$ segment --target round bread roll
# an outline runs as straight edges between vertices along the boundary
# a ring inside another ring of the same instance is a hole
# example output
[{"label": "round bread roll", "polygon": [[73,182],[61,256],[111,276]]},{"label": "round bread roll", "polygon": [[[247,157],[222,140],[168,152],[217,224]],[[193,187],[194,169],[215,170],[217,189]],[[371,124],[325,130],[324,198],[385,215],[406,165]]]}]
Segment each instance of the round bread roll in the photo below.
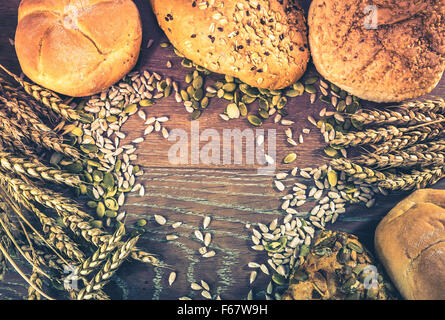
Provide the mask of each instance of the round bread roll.
[{"label": "round bread roll", "polygon": [[281,89],[294,83],[304,74],[310,57],[307,41],[307,32],[304,14],[297,1],[280,0],[232,1],[212,0],[214,1],[151,0],[152,7],[160,25],[173,45],[187,58],[197,64],[214,72],[233,76],[252,86],[269,89]]},{"label": "round bread roll", "polygon": [[134,3],[130,0],[22,0],[19,7],[18,22],[15,39],[16,52],[24,74],[37,83],[56,92],[74,97],[91,95],[102,91],[118,81],[132,69],[137,62],[142,38],[142,28],[138,10]]},{"label": "round bread roll", "polygon": [[386,217],[378,225],[375,236],[375,246],[377,253],[393,282],[405,299],[422,300],[445,299],[445,190],[422,189],[415,192],[392,209]]},{"label": "round bread roll", "polygon": [[378,102],[396,102],[417,97],[432,91],[440,80],[445,68],[445,0],[376,0],[372,2],[353,0],[314,0],[311,4],[308,21],[309,27],[309,40],[313,61],[320,74],[335,85],[362,99]]}]

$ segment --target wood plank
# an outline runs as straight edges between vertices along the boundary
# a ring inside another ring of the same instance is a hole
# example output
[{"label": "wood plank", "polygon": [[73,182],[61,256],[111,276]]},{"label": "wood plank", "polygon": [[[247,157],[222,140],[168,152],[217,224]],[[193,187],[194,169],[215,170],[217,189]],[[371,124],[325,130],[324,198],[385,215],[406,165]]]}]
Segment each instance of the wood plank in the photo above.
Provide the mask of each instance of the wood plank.
[{"label": "wood plank", "polygon": [[[245,223],[270,222],[273,218],[283,216],[279,209],[281,195],[272,188],[272,177],[258,174],[259,164],[221,164],[191,163],[176,165],[169,162],[168,153],[174,142],[165,140],[154,134],[138,148],[138,162],[146,172],[140,180],[146,188],[146,197],[130,196],[124,209],[129,213],[129,223],[140,218],[151,218],[155,213],[168,217],[168,225],[161,227],[150,221],[146,233],[140,241],[140,247],[157,254],[179,274],[174,286],[169,288],[167,280],[170,269],[153,268],[137,263],[128,263],[124,265],[109,288],[114,298],[140,299],[175,299],[185,294],[199,298],[199,294],[190,290],[190,283],[202,279],[211,284],[212,293],[219,294],[225,299],[240,299],[246,296],[250,288],[248,284],[249,273],[246,266],[249,261],[265,261],[267,256],[250,250],[250,234],[244,227]],[[137,69],[155,71],[176,80],[184,87],[185,70],[171,48],[160,48],[158,43],[165,41],[165,37],[156,24],[148,1],[136,1],[142,15],[144,28],[143,45]],[[379,197],[376,206],[370,209],[359,207],[350,207],[347,212],[332,228],[357,234],[368,247],[373,248],[373,235],[376,225],[392,206],[407,194]],[[316,129],[306,136],[304,144],[290,149],[285,142],[284,127],[275,125],[270,119],[261,129],[266,130],[276,130],[277,154],[279,160],[292,150],[298,153],[297,166],[302,167],[319,165],[327,162],[322,153],[323,139]],[[16,72],[21,72],[13,49],[8,39],[14,37],[18,0],[0,3],[0,62]],[[227,102],[212,98],[211,104],[198,121],[200,130],[214,129],[222,139],[224,130],[251,128],[244,118],[224,123],[219,117]],[[190,137],[191,123],[183,107],[171,97],[157,102],[155,106],[145,109],[150,116],[170,116],[167,128],[184,130]],[[317,115],[325,105],[318,101],[311,106],[308,95],[290,100],[288,108],[290,118],[296,122],[292,127],[296,133],[310,126],[307,120],[307,115]],[[208,230],[213,234],[213,248],[218,253],[215,257],[207,259],[200,258],[196,250],[201,246],[192,235],[194,230],[202,225],[202,218],[207,215],[214,218]],[[0,299],[16,299],[26,297],[27,286],[14,272],[10,271],[0,285]],[[124,128],[129,141],[140,136],[144,129],[143,122],[136,116],[128,121]],[[169,226],[177,220],[185,223],[175,231],[180,237],[177,242],[165,242],[165,235],[174,232]],[[254,291],[263,290],[267,284],[267,277],[260,275],[254,286]],[[445,79],[429,96],[445,96]],[[294,166],[279,163],[276,170],[288,170]],[[145,47],[151,38],[156,41],[150,50]],[[315,68],[311,65],[307,74],[316,74]],[[212,75],[208,80],[209,84],[220,76]],[[173,69],[166,68],[167,61],[173,62]],[[445,189],[445,182],[441,181],[436,187]],[[304,7],[308,8],[310,1],[303,1]],[[287,180],[288,184],[297,180]],[[254,146],[247,150],[254,151]]]}]

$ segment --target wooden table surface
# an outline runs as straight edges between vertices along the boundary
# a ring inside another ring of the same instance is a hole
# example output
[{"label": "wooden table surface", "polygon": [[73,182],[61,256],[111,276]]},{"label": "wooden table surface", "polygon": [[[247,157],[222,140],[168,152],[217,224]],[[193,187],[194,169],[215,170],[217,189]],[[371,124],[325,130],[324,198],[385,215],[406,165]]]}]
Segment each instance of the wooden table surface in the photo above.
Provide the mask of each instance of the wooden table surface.
[{"label": "wooden table surface", "polygon": [[[138,149],[138,164],[144,167],[145,173],[141,178],[146,190],[146,197],[130,196],[124,209],[132,219],[150,218],[146,233],[140,241],[139,246],[158,255],[177,272],[178,276],[173,286],[169,287],[167,281],[170,270],[133,262],[125,263],[109,288],[113,298],[136,299],[174,299],[186,295],[200,299],[200,295],[190,289],[190,283],[203,279],[211,285],[212,293],[220,294],[223,299],[244,299],[251,288],[248,284],[249,272],[247,266],[248,261],[266,262],[266,254],[254,252],[250,249],[250,233],[245,227],[246,223],[267,223],[284,214],[279,210],[281,194],[272,189],[272,176],[257,175],[258,165],[171,165],[168,159],[168,150],[174,144],[152,134]],[[158,44],[166,39],[155,22],[148,0],[136,1],[143,19],[144,32],[142,49],[137,69],[154,71],[174,79],[182,84],[187,70],[182,67],[172,48],[160,48]],[[378,221],[406,194],[379,197],[374,208],[350,207],[331,228],[354,233],[372,250],[373,234]],[[316,129],[305,137],[305,143],[295,148],[289,148],[285,143],[283,126],[274,125],[270,119],[261,129],[277,129],[277,160],[294,150],[298,153],[297,166],[303,167],[320,165],[327,162],[321,150],[324,144],[322,137]],[[9,41],[14,38],[19,0],[0,0],[0,63],[20,74],[20,69],[14,50]],[[214,129],[222,135],[223,129],[250,128],[245,118],[228,122],[222,121],[219,116],[227,102],[215,98],[198,121],[200,130]],[[168,115],[171,119],[166,126],[170,129],[183,129],[189,133],[191,122],[183,106],[170,97],[162,100],[148,110],[150,116]],[[291,100],[287,108],[291,119],[296,122],[292,127],[296,133],[311,126],[306,119],[308,115],[316,116],[325,105],[322,101],[310,104],[308,94]],[[215,257],[206,259],[200,257],[197,251],[201,245],[192,237],[193,231],[202,225],[202,219],[207,215],[213,218],[209,229],[213,236],[212,247],[217,253]],[[4,281],[0,281],[0,299],[26,299],[27,286],[14,271],[8,271]],[[130,140],[140,136],[144,129],[143,122],[135,115],[125,126],[123,131],[127,132]],[[177,241],[166,243],[165,235],[172,232],[171,223],[182,220],[184,224],[176,230],[180,237]],[[253,286],[254,291],[264,290],[268,280],[264,275],[260,275]],[[155,214],[160,214],[168,218],[168,226],[157,226],[151,217]],[[445,79],[430,95],[445,97]],[[289,170],[293,166],[278,164],[277,170]],[[151,38],[155,41],[153,46],[147,50],[146,45]],[[311,1],[302,1],[306,12]],[[174,66],[170,69],[165,66],[169,59]],[[445,189],[445,180],[435,186]],[[314,67],[310,65],[308,73],[315,73]],[[296,180],[287,180],[287,185]]]}]

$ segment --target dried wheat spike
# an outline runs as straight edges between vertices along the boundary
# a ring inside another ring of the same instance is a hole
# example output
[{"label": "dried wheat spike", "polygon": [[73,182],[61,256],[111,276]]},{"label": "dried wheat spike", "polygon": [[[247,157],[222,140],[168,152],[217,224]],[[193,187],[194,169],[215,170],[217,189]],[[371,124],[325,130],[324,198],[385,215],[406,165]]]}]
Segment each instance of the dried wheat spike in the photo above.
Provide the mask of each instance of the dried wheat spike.
[{"label": "dried wheat spike", "polygon": [[75,159],[81,158],[81,153],[75,148],[64,143],[62,138],[54,134],[44,132],[39,130],[32,126],[24,126],[22,125],[14,119],[10,118],[7,114],[0,110],[0,130],[2,133],[2,137],[8,137],[14,140],[19,144],[26,144],[26,142],[33,142],[37,145],[44,148],[56,151]]},{"label": "dried wheat spike", "polygon": [[438,126],[434,128],[426,127],[422,127],[409,132],[404,133],[402,136],[395,138],[377,145],[370,145],[369,147],[373,149],[372,152],[376,154],[383,154],[404,149],[408,147],[416,145],[420,143],[428,140],[435,139],[444,135],[444,128],[442,125],[438,125]]},{"label": "dried wheat spike", "polygon": [[31,178],[49,181],[54,183],[67,185],[73,187],[78,187],[83,183],[78,176],[64,172],[55,168],[48,167],[36,159],[28,159],[21,157],[15,156],[12,153],[0,151],[0,169],[6,173],[11,172],[19,175],[23,175]]},{"label": "dried wheat spike", "polygon": [[51,91],[35,84],[30,83],[22,79],[10,71],[0,64],[0,68],[22,86],[26,92],[36,100],[40,102],[47,107],[66,120],[71,121],[80,119],[79,114],[73,109],[69,106],[63,103],[62,99],[57,95]]},{"label": "dried wheat spike", "polygon": [[426,167],[434,165],[445,165],[445,152],[431,152],[427,151],[419,152],[407,152],[402,150],[398,152],[393,152],[381,155],[370,153],[372,154],[364,154],[352,159],[356,164],[378,169],[385,169],[402,167],[405,168],[417,166],[422,167]]},{"label": "dried wheat spike", "polygon": [[386,175],[384,173],[362,166],[356,164],[344,158],[337,159],[331,160],[331,165],[333,169],[344,172],[348,175],[356,179],[362,180],[366,182],[371,184],[386,179]]},{"label": "dried wheat spike", "polygon": [[438,98],[434,100],[433,100],[415,101],[407,102],[397,107],[425,113],[426,112],[445,114],[445,100],[442,98]]},{"label": "dried wheat spike", "polygon": [[426,168],[420,171],[414,170],[408,174],[392,175],[388,177],[388,179],[379,183],[379,187],[384,189],[396,191],[409,191],[415,189],[420,189],[425,188],[436,183],[441,179],[445,177],[445,166],[440,166],[438,167]]},{"label": "dried wheat spike", "polygon": [[88,300],[94,298],[94,292],[101,290],[110,279],[115,273],[123,262],[128,257],[136,243],[139,239],[139,235],[126,242],[114,252],[114,254],[109,258],[101,269],[92,279],[85,288],[81,289],[77,296],[77,300]]},{"label": "dried wheat spike", "polygon": [[397,111],[389,110],[379,110],[361,109],[355,114],[351,116],[352,120],[359,122],[363,125],[367,126],[372,125],[413,125],[426,123],[445,119],[444,115],[434,113],[430,111],[424,112],[416,111],[409,109],[402,109]]}]

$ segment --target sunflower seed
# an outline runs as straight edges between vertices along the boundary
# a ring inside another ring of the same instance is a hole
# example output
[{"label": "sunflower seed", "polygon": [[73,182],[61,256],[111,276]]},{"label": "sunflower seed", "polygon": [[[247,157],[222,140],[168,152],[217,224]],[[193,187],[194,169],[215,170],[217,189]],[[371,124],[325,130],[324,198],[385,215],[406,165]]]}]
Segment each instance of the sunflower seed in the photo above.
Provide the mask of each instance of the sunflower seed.
[{"label": "sunflower seed", "polygon": [[208,216],[206,216],[203,221],[203,229],[206,229],[209,225],[211,221],[211,218]]},{"label": "sunflower seed", "polygon": [[176,229],[177,228],[182,225],[182,222],[176,222],[172,224],[172,228]]},{"label": "sunflower seed", "polygon": [[199,240],[202,241],[204,240],[203,234],[200,232],[202,231],[196,230],[195,229],[194,233],[195,237]]},{"label": "sunflower seed", "polygon": [[260,266],[261,265],[255,262],[249,262],[248,265],[249,268],[259,268]]},{"label": "sunflower seed", "polygon": [[175,272],[171,272],[169,276],[169,277],[168,281],[170,286],[173,284],[176,278],[176,274]]},{"label": "sunflower seed", "polygon": [[210,288],[208,284],[203,280],[199,281],[201,282],[201,285],[205,290],[210,291]]},{"label": "sunflower seed", "polygon": [[210,233],[206,233],[204,239],[204,244],[207,248],[210,245],[211,241],[212,238]]},{"label": "sunflower seed", "polygon": [[268,269],[266,265],[265,264],[261,264],[260,266],[260,270],[265,274],[268,275],[270,274]]},{"label": "sunflower seed", "polygon": [[264,143],[264,135],[259,135],[257,138],[257,145],[260,146]]},{"label": "sunflower seed", "polygon": [[178,239],[178,236],[173,234],[169,235],[167,235],[166,238],[166,240],[171,241]]},{"label": "sunflower seed", "polygon": [[250,284],[252,284],[255,280],[257,276],[257,272],[255,271],[251,271],[249,281]]},{"label": "sunflower seed", "polygon": [[215,251],[211,250],[213,251],[210,251],[202,255],[204,258],[208,258],[213,257],[216,255]]},{"label": "sunflower seed", "polygon": [[194,290],[201,290],[203,289],[202,286],[197,283],[192,283],[191,285],[191,289]]},{"label": "sunflower seed", "polygon": [[166,221],[167,222],[166,218],[160,215],[154,215],[155,221],[160,225],[165,225]]},{"label": "sunflower seed", "polygon": [[273,165],[275,162],[275,160],[270,156],[266,154],[264,156],[267,163],[271,165]]}]

